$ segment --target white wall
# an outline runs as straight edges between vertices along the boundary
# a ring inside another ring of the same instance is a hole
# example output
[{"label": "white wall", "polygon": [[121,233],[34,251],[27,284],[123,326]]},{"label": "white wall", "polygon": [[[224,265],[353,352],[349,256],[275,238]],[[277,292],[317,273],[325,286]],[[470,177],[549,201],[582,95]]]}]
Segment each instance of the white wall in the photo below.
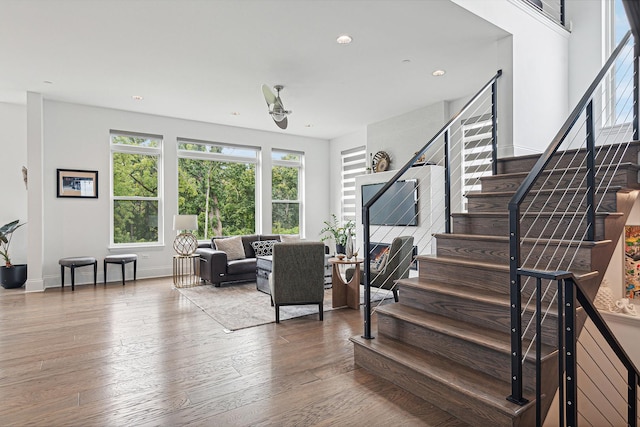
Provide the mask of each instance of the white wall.
[{"label": "white wall", "polygon": [[[513,104],[512,135],[508,135],[508,130],[502,130],[501,140],[512,140],[515,155],[519,155],[542,151],[548,145],[566,117],[569,110],[568,94],[569,90],[569,32],[547,19],[520,0],[451,0],[464,8],[512,34],[511,40],[506,40],[498,49],[498,63],[502,65],[505,73],[500,97],[505,95]],[[512,70],[505,69],[512,62]]]},{"label": "white wall", "polygon": [[[109,131],[113,129],[162,135],[164,139],[164,247],[128,250],[139,254],[138,278],[171,275],[172,242],[175,235],[171,221],[177,209],[177,138],[181,137],[262,147],[261,173],[263,182],[270,179],[270,149],[275,148],[303,151],[307,160],[305,164],[307,177],[304,190],[306,195],[305,217],[306,237],[316,240],[323,221],[328,215],[329,191],[325,183],[329,182],[329,141],[157,116],[50,101],[44,101],[44,150],[43,185],[45,213],[44,224],[44,248],[43,275],[45,287],[60,286],[58,259],[65,256],[90,255],[99,259],[109,253],[109,166],[110,162]],[[99,199],[72,199],[56,198],[56,168],[99,170]],[[78,283],[91,282],[92,272],[79,270]],[[259,231],[270,231],[270,215],[265,215]],[[265,203],[270,210],[268,195]]]},{"label": "white wall", "polygon": [[375,153],[381,150],[387,152],[391,159],[389,170],[395,170],[399,169],[440,130],[449,118],[448,102],[441,101],[410,112],[367,125],[367,153]]},{"label": "white wall", "polygon": [[[27,222],[27,190],[23,181],[22,167],[27,166],[26,123],[26,107],[13,104],[0,103],[0,149],[2,161],[0,168],[0,191],[3,201],[0,206],[0,226],[17,219],[23,222]],[[13,263],[18,264],[27,262],[27,225],[16,231],[10,246],[10,255]]]},{"label": "white wall", "polygon": [[566,0],[566,7],[568,11],[572,31],[569,43],[569,68],[570,72],[569,85],[569,105],[572,109],[577,103],[602,67],[605,61],[606,39],[603,35],[604,31],[601,27],[605,17],[605,9],[601,1]]}]

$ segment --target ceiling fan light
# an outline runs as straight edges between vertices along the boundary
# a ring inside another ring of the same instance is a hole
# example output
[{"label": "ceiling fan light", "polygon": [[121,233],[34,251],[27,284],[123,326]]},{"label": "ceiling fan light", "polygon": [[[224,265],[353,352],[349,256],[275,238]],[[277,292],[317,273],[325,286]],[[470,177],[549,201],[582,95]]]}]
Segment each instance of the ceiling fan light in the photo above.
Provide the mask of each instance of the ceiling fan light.
[{"label": "ceiling fan light", "polygon": [[273,111],[271,114],[274,120],[279,122],[283,120],[286,116],[284,113],[285,112],[280,112]]},{"label": "ceiling fan light", "polygon": [[278,108],[277,108],[270,111],[270,114],[275,121],[280,122],[286,118],[292,111],[290,110],[285,110]]}]

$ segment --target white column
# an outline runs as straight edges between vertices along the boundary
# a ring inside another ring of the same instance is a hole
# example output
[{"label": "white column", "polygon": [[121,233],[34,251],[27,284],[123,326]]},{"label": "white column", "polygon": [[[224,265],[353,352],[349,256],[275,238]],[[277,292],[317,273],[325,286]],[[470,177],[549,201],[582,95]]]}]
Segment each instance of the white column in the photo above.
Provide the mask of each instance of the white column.
[{"label": "white column", "polygon": [[28,279],[26,285],[26,292],[44,291],[43,268],[44,229],[43,188],[43,114],[43,98],[41,94],[32,92],[27,92],[27,161],[29,177],[29,185],[27,201],[28,207],[28,250],[27,254],[28,270]]}]

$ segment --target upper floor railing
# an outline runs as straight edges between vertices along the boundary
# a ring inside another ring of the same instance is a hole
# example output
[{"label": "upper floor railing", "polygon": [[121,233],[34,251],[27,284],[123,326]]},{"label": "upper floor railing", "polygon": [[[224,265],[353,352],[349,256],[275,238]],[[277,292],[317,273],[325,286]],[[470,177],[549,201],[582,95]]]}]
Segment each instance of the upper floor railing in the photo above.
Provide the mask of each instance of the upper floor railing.
[{"label": "upper floor railing", "polygon": [[547,17],[551,20],[559,24],[564,27],[565,25],[565,0],[521,0],[530,5],[542,14]]}]

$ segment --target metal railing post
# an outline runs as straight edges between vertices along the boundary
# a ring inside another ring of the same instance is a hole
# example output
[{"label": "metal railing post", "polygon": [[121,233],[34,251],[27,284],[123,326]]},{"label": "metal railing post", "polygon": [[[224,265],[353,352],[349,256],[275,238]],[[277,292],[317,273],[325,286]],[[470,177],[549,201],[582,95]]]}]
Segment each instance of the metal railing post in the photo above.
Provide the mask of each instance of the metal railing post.
[{"label": "metal railing post", "polygon": [[510,307],[511,321],[510,325],[511,345],[511,395],[507,397],[508,400],[517,404],[522,405],[529,401],[523,397],[522,366],[522,341],[521,332],[522,328],[521,315],[521,278],[518,272],[520,260],[520,233],[519,229],[520,223],[520,211],[518,205],[509,204],[509,227],[510,261]]},{"label": "metal railing post", "polygon": [[536,359],[536,404],[535,402],[536,410],[536,427],[542,427],[542,390],[541,386],[542,382],[541,356],[542,344],[542,279],[537,276],[536,281],[536,343],[535,347]]},{"label": "metal railing post", "polygon": [[559,419],[558,426],[565,426],[565,419],[564,404],[565,400],[564,377],[565,368],[564,357],[564,318],[562,315],[564,307],[565,294],[564,293],[565,290],[563,286],[564,281],[558,279],[557,283],[558,289],[557,314],[558,312],[557,327],[558,366],[558,407]]},{"label": "metal railing post", "polygon": [[497,81],[494,80],[492,87],[492,93],[491,97],[492,103],[492,163],[492,175],[498,175],[498,167],[497,144]]},{"label": "metal railing post", "polygon": [[586,107],[586,147],[587,151],[586,155],[587,165],[587,224],[588,228],[586,240],[591,241],[595,241],[595,156],[595,139],[594,130],[593,107],[593,101],[590,101]]},{"label": "metal railing post", "polygon": [[633,427],[637,427],[637,419],[638,415],[637,408],[637,400],[638,378],[636,373],[634,370],[628,369],[628,384],[629,388],[628,393],[628,426]]},{"label": "metal railing post", "polygon": [[451,183],[450,160],[450,148],[449,143],[450,129],[447,129],[444,134],[444,157],[445,179],[445,233],[450,235],[451,231]]},{"label": "metal railing post", "polygon": [[364,258],[364,275],[365,279],[364,282],[364,325],[363,338],[368,339],[372,339],[374,338],[371,333],[371,312],[370,289],[370,226],[369,209],[367,206],[363,206],[362,210],[363,218],[363,241],[365,257]]},{"label": "metal railing post", "polygon": [[636,141],[640,138],[638,134],[640,109],[639,105],[640,89],[639,87],[640,83],[640,72],[639,68],[640,66],[639,62],[640,52],[640,45],[636,39],[634,39],[634,56],[633,61],[634,65],[633,86],[633,140]]},{"label": "metal railing post", "polygon": [[565,389],[566,395],[565,410],[567,426],[577,426],[577,380],[576,376],[577,372],[576,345],[577,336],[575,331],[576,321],[576,313],[575,306],[576,302],[575,291],[575,286],[572,279],[564,279],[565,297],[564,317],[565,319],[565,345],[564,349],[565,363]]}]

